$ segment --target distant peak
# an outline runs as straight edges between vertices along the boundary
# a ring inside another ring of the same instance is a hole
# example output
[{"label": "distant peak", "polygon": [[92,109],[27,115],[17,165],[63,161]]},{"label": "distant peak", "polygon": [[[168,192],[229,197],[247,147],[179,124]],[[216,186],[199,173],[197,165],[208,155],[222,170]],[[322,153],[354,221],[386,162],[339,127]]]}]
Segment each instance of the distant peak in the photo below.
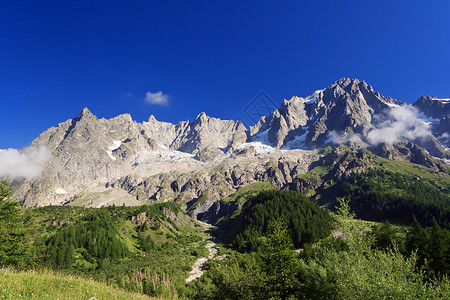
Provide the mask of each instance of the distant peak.
[{"label": "distant peak", "polygon": [[94,116],[91,112],[87,107],[85,107],[78,116],[77,119],[80,119],[86,117],[92,117]]},{"label": "distant peak", "polygon": [[339,85],[344,87],[353,84],[358,84],[362,82],[360,80],[356,78],[351,78],[345,77],[336,81],[335,83]]},{"label": "distant peak", "polygon": [[96,116],[92,114],[88,108],[86,106],[79,114],[78,116],[72,119],[72,125],[70,126],[74,126],[79,123],[89,123],[92,121],[93,121],[97,120]]},{"label": "distant peak", "polygon": [[432,96],[425,95],[421,95],[419,99],[415,102],[417,103],[424,102],[431,102],[429,103],[436,102],[440,102],[446,104],[448,104],[450,101],[450,97],[444,97],[444,98]]},{"label": "distant peak", "polygon": [[147,121],[147,122],[152,123],[157,121],[153,114],[151,115],[150,116]]},{"label": "distant peak", "polygon": [[205,112],[201,112],[196,118],[196,122],[197,120],[201,121],[205,121],[209,119],[209,118],[206,114]]}]

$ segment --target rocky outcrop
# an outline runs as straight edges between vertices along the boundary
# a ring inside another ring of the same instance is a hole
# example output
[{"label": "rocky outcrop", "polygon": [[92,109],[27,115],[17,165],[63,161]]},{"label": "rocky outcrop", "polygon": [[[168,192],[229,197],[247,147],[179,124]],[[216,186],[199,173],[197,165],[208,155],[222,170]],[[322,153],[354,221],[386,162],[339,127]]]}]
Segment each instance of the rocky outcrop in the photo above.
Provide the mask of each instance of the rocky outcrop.
[{"label": "rocky outcrop", "polygon": [[427,116],[437,119],[441,119],[445,117],[450,118],[450,97],[442,98],[427,96],[422,95],[413,105],[418,108]]},{"label": "rocky outcrop", "polygon": [[446,168],[445,164],[444,164],[438,160],[432,158],[431,155],[424,150],[419,146],[404,139],[402,142],[394,146],[390,145],[382,144],[370,148],[373,153],[379,156],[392,160],[408,161],[425,166],[435,171],[440,172],[438,171],[445,172]]},{"label": "rocky outcrop", "polygon": [[[112,179],[136,172],[146,174],[155,162],[165,161],[169,164],[174,161],[187,161],[191,160],[206,161],[212,161],[223,157],[227,147],[245,142],[246,138],[246,130],[241,122],[227,121],[209,117],[205,113],[200,114],[193,123],[181,122],[175,125],[157,121],[152,115],[146,122],[140,123],[134,122],[129,114],[124,114],[111,119],[99,119],[85,107],[78,116],[44,132],[31,144],[33,148],[44,144],[52,153],[52,157],[48,162],[41,176],[29,181],[16,181],[17,191],[16,196],[28,206],[37,206],[66,203],[76,194],[96,186],[105,184]],[[192,157],[188,154],[197,154]]]},{"label": "rocky outcrop", "polygon": [[390,97],[385,97],[381,95],[363,81],[356,79],[342,78],[325,89],[316,91],[311,95],[305,98],[293,97],[289,100],[285,100],[281,106],[268,117],[263,117],[254,127],[250,128],[250,135],[254,137],[268,130],[268,140],[273,147],[280,148],[285,147],[298,136],[306,135],[303,140],[305,146],[312,148],[324,146],[331,131],[346,134],[354,133],[365,135],[373,126],[373,116],[380,113],[389,108],[398,106],[402,103]]},{"label": "rocky outcrop", "polygon": [[218,217],[225,206],[216,209],[218,213],[212,213],[211,207],[217,205],[217,201],[226,197],[235,192],[241,187],[252,183],[268,181],[278,188],[286,188],[294,178],[306,172],[310,164],[319,157],[313,152],[305,151],[303,152],[260,156],[256,159],[239,158],[226,160],[210,168],[189,172],[172,172],[145,177],[129,175],[108,183],[108,187],[124,189],[141,201],[174,201],[186,209],[190,216],[202,220],[211,220]]},{"label": "rocky outcrop", "polygon": [[172,143],[171,148],[181,151],[194,154],[201,150],[208,149],[212,150],[221,149],[226,149],[231,144],[238,144],[246,141],[246,127],[239,121],[229,120],[225,121],[207,116],[205,113],[200,113],[197,117],[195,121],[187,126],[185,131],[177,136]]},{"label": "rocky outcrop", "polygon": [[[213,217],[206,214],[216,201],[230,194],[240,187],[255,182],[269,180],[280,189],[294,182],[305,186],[295,178],[307,170],[316,153],[312,149],[321,148],[330,144],[348,144],[358,147],[369,145],[367,136],[377,125],[377,116],[389,117],[388,111],[403,104],[395,99],[382,96],[366,83],[357,79],[342,78],[325,89],[316,91],[308,97],[294,97],[283,101],[280,107],[267,116],[262,117],[256,125],[247,130],[241,122],[210,117],[201,112],[193,122],[184,121],[174,124],[157,121],[153,115],[146,122],[136,123],[128,113],[109,119],[99,119],[86,108],[75,118],[59,124],[43,133],[32,143],[31,147],[46,146],[52,154],[41,175],[31,180],[15,179],[16,195],[26,206],[58,205],[80,200],[85,195],[101,195],[102,199],[97,205],[107,204],[107,190],[116,188],[127,192],[132,204],[154,201],[175,201],[184,204],[193,216]],[[435,136],[427,133],[427,138],[404,137],[396,146],[383,148],[383,144],[371,147],[384,156],[408,160],[436,169],[440,168],[428,154],[443,158],[449,158],[449,124],[448,105],[450,101],[445,98],[422,97],[415,104],[426,116],[423,122],[430,122]],[[404,146],[410,142],[425,149]],[[349,137],[341,140],[331,137],[339,135]]]},{"label": "rocky outcrop", "polygon": [[430,96],[424,96],[422,95],[413,105],[419,109],[428,119],[426,121],[430,123],[433,128],[433,132],[434,136],[438,139],[441,144],[450,149],[450,97],[443,98],[439,98]]}]

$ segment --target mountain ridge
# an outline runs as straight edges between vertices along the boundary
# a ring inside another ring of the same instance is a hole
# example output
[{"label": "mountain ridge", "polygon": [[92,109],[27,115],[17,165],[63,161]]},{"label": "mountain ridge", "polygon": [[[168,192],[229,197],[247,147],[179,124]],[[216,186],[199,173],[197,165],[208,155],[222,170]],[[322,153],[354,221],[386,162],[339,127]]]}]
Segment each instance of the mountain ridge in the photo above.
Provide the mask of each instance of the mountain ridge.
[{"label": "mountain ridge", "polygon": [[[422,97],[412,106],[392,98],[383,96],[366,83],[357,79],[342,78],[331,85],[304,98],[295,96],[283,101],[280,106],[268,116],[264,116],[253,126],[247,129],[242,122],[211,117],[202,111],[193,122],[181,121],[176,124],[158,121],[152,114],[147,121],[138,123],[127,113],[108,119],[98,119],[86,106],[79,115],[45,131],[32,142],[31,147],[47,146],[53,156],[46,164],[41,176],[28,180],[15,180],[18,198],[27,206],[38,206],[74,202],[80,193],[92,193],[99,199],[110,189],[119,187],[132,195],[139,203],[151,200],[167,201],[171,197],[184,203],[201,198],[209,190],[208,204],[193,214],[200,213],[221,197],[225,197],[244,185],[275,177],[279,181],[278,188],[287,187],[290,180],[307,171],[309,166],[318,156],[318,150],[333,144],[343,144],[359,147],[368,147],[382,155],[421,163],[435,169],[440,169],[442,163],[436,163],[426,154],[407,144],[411,142],[424,148],[432,155],[439,158],[450,158],[448,151],[448,113],[437,119],[432,109],[447,109],[445,100]],[[223,176],[211,171],[224,163],[228,163],[228,174]],[[444,106],[424,105],[430,101],[444,102]],[[403,150],[395,150],[392,145],[403,145]],[[385,140],[387,133],[394,133],[390,141]],[[283,166],[282,160],[289,162],[290,167]],[[406,118],[401,115],[406,114],[413,122]]]}]

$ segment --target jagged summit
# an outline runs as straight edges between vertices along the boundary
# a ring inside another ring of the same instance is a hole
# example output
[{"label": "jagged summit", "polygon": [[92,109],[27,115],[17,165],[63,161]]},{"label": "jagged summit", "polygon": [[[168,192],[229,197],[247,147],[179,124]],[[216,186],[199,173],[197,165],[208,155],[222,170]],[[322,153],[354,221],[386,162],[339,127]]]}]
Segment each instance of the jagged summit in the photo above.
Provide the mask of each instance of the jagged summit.
[{"label": "jagged summit", "polygon": [[77,119],[79,119],[87,117],[95,117],[90,110],[86,107],[84,107],[80,113],[76,118]]},{"label": "jagged summit", "polygon": [[147,121],[148,123],[152,123],[157,122],[157,121],[154,115],[153,114],[151,115],[150,116]]},{"label": "jagged summit", "polygon": [[194,122],[194,123],[199,124],[201,124],[206,122],[211,118],[204,112],[200,112],[202,113],[198,114]]},{"label": "jagged summit", "polygon": [[413,105],[417,107],[428,116],[435,118],[450,117],[450,97],[442,98],[421,95],[421,96]]},{"label": "jagged summit", "polygon": [[[28,205],[61,204],[82,192],[117,182],[128,189],[133,189],[133,194],[140,195],[140,189],[134,185],[138,177],[178,172],[202,174],[203,170],[227,160],[250,161],[256,156],[299,155],[299,150],[312,150],[332,144],[372,145],[382,153],[388,153],[383,144],[383,138],[403,134],[395,129],[401,128],[402,114],[409,113],[413,120],[404,128],[410,132],[399,137],[403,146],[411,142],[423,147],[433,156],[446,157],[445,147],[449,148],[449,116],[448,111],[450,99],[423,96],[413,105],[423,113],[418,118],[416,112],[400,111],[406,104],[392,98],[383,96],[366,83],[358,79],[342,78],[323,89],[316,90],[306,97],[294,96],[282,102],[280,107],[267,116],[263,116],[256,124],[248,129],[239,121],[218,119],[201,112],[193,122],[181,121],[176,124],[159,121],[152,115],[142,123],[135,122],[128,113],[109,119],[99,119],[86,108],[77,116],[45,131],[32,143],[32,147],[44,145],[51,151],[52,157],[40,177],[24,183],[18,188],[18,197]],[[267,176],[253,174],[248,178],[238,178],[231,173],[226,177],[233,189],[244,183],[258,181]],[[172,186],[172,182],[158,182],[159,188],[146,186],[144,190],[164,190],[166,186]],[[195,189],[178,183],[172,188],[176,190]],[[255,164],[247,167],[258,169],[263,167],[256,160]],[[304,155],[315,155],[313,151],[306,151]],[[391,127],[381,128],[385,124],[395,124]],[[196,185],[206,179],[199,177]],[[422,136],[413,136],[417,131]],[[62,194],[57,192],[62,190],[66,192]],[[421,151],[411,151],[417,154]]]},{"label": "jagged summit", "polygon": [[432,128],[433,134],[435,135],[442,145],[444,145],[447,149],[450,148],[450,97],[441,98],[429,96],[422,95],[413,105],[426,117],[426,121]]},{"label": "jagged summit", "polygon": [[294,144],[304,148],[314,148],[323,146],[329,139],[329,135],[331,131],[347,134],[353,133],[365,135],[374,127],[373,122],[374,115],[380,114],[387,109],[401,106],[401,102],[389,97],[384,97],[363,81],[358,79],[342,78],[322,90],[317,90],[307,97],[293,97],[283,102],[281,106],[266,118],[262,118],[250,131],[252,137],[268,132],[267,140],[276,148],[292,148]]}]

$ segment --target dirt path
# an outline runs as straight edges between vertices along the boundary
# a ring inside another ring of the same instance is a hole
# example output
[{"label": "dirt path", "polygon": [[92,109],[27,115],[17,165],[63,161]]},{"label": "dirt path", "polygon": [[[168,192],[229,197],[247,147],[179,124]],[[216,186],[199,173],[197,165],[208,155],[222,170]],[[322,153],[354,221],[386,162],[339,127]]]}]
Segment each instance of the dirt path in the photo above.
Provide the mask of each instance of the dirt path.
[{"label": "dirt path", "polygon": [[212,242],[209,242],[206,246],[206,247],[209,251],[210,254],[207,258],[205,257],[200,258],[196,261],[192,267],[192,271],[189,274],[191,275],[186,279],[186,283],[190,282],[194,280],[197,280],[203,275],[205,263],[210,259],[213,259],[218,252],[218,250],[216,247],[216,243]]}]

